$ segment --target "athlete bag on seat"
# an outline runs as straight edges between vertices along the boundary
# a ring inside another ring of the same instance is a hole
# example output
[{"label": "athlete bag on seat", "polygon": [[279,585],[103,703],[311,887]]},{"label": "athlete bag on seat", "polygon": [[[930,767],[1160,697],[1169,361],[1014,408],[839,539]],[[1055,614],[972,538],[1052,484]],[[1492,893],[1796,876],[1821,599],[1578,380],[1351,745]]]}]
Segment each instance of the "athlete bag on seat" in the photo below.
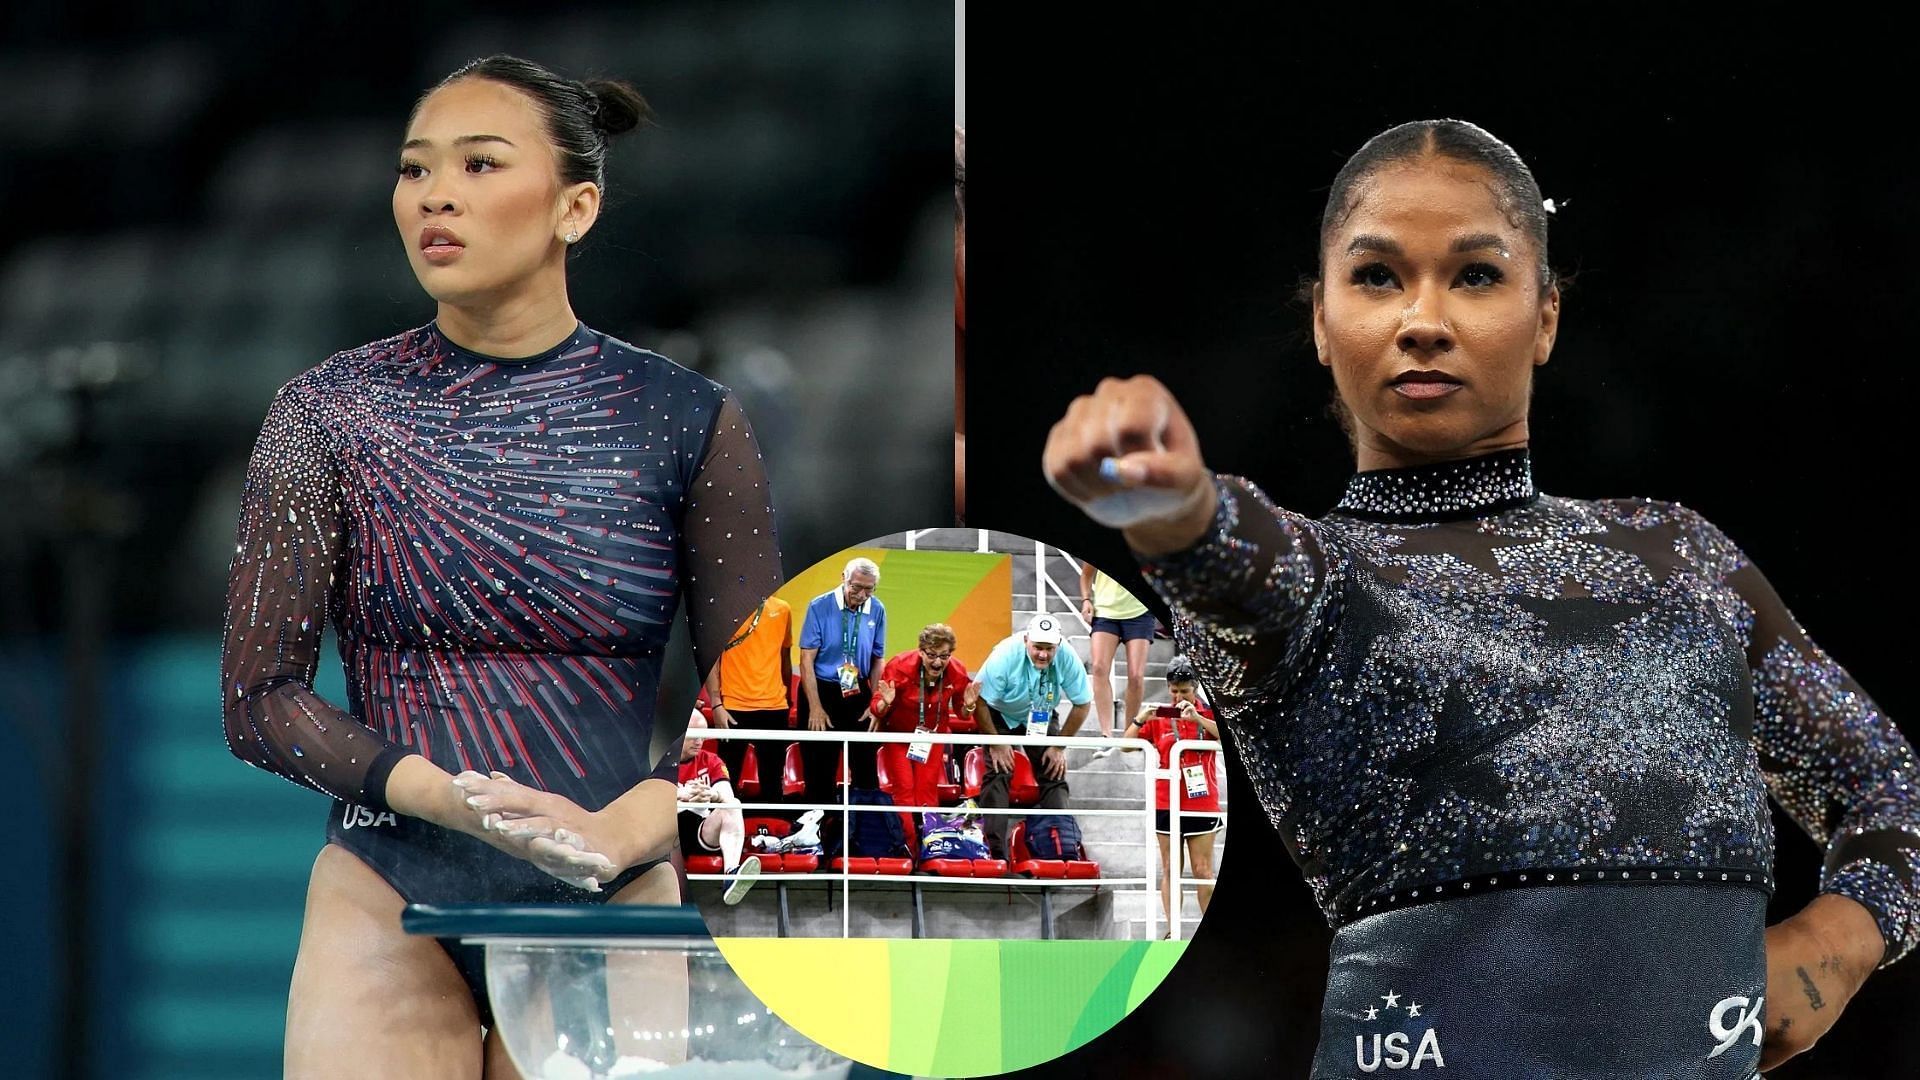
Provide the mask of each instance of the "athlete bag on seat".
[{"label": "athlete bag on seat", "polygon": [[[904,826],[896,812],[850,811],[851,815],[849,842],[852,856],[878,858],[901,857],[909,855]],[[894,806],[894,800],[884,792],[852,787],[849,791],[849,803],[856,806]]]},{"label": "athlete bag on seat", "polygon": [[1029,852],[1034,858],[1082,860],[1085,856],[1080,829],[1075,818],[1064,814],[1035,814],[1027,816],[1025,840]]}]

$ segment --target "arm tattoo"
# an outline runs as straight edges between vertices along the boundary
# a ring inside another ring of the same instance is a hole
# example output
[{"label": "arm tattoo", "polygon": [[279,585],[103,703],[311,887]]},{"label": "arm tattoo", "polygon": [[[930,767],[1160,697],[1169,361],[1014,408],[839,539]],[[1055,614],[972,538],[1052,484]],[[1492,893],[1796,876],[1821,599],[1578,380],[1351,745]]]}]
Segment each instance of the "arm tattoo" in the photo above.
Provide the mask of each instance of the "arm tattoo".
[{"label": "arm tattoo", "polygon": [[1824,1007],[1824,1001],[1815,983],[1803,967],[1797,967],[1796,971],[1803,985],[1803,990],[1812,1009],[1819,1010]]}]

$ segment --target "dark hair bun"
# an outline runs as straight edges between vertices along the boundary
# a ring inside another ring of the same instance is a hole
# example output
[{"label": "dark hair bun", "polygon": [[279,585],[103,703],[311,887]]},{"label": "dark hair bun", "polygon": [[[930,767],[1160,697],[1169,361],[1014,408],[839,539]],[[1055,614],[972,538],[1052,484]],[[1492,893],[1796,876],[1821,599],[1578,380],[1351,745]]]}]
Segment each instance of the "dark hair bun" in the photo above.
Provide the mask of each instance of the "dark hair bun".
[{"label": "dark hair bun", "polygon": [[590,79],[583,84],[598,105],[594,118],[595,127],[610,137],[633,129],[651,118],[652,110],[642,95],[628,83],[614,80]]}]

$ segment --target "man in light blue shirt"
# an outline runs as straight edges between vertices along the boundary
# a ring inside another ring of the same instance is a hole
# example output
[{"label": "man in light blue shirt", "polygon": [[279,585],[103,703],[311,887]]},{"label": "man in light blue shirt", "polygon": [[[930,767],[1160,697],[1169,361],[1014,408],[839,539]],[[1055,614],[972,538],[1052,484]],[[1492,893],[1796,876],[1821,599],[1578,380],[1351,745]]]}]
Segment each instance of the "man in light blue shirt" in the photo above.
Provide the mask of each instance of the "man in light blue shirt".
[{"label": "man in light blue shirt", "polygon": [[[1000,641],[975,675],[981,702],[989,707],[980,716],[981,731],[987,734],[1045,736],[1077,730],[1092,702],[1091,684],[1082,661],[1072,649],[1064,646],[1059,617],[1043,612],[1032,617],[1023,632]],[[1065,753],[1059,747],[1047,747],[1029,755],[1035,759],[1042,809],[1065,809],[1069,795]],[[989,747],[989,773],[978,800],[981,807],[1008,807],[1013,758],[1010,746]],[[1009,818],[1005,815],[985,815],[987,839],[996,857],[1007,857],[1005,840]],[[1070,706],[1063,726],[1056,711],[1063,702]]]},{"label": "man in light blue shirt", "polygon": [[[885,656],[885,607],[876,595],[880,569],[872,560],[863,557],[850,560],[843,569],[841,585],[812,599],[806,609],[799,640],[805,717],[809,730],[866,731],[869,725],[871,682]],[[829,742],[802,742],[806,778],[805,800],[809,802],[835,802],[834,780],[841,747]],[[851,744],[848,754],[848,777],[854,788],[878,789],[874,744]]]}]

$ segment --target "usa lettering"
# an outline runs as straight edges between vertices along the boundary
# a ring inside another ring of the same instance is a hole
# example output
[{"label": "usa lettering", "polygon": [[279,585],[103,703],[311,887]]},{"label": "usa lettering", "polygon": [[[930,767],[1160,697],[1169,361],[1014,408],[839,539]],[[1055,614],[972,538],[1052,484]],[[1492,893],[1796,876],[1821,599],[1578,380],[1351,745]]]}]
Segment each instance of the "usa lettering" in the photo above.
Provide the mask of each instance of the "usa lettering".
[{"label": "usa lettering", "polygon": [[343,813],[342,822],[343,830],[349,830],[356,826],[398,825],[395,813],[390,811],[375,813],[369,808],[355,804],[346,804]]},{"label": "usa lettering", "polygon": [[1428,1028],[1421,1034],[1419,1042],[1411,1054],[1408,1049],[1409,1037],[1405,1032],[1394,1032],[1384,1035],[1375,1032],[1371,1037],[1371,1056],[1366,1036],[1356,1035],[1356,1065],[1363,1072],[1372,1073],[1384,1067],[1389,1070],[1418,1070],[1425,1063],[1437,1068],[1444,1068],[1445,1064],[1437,1037],[1437,1029]]}]

